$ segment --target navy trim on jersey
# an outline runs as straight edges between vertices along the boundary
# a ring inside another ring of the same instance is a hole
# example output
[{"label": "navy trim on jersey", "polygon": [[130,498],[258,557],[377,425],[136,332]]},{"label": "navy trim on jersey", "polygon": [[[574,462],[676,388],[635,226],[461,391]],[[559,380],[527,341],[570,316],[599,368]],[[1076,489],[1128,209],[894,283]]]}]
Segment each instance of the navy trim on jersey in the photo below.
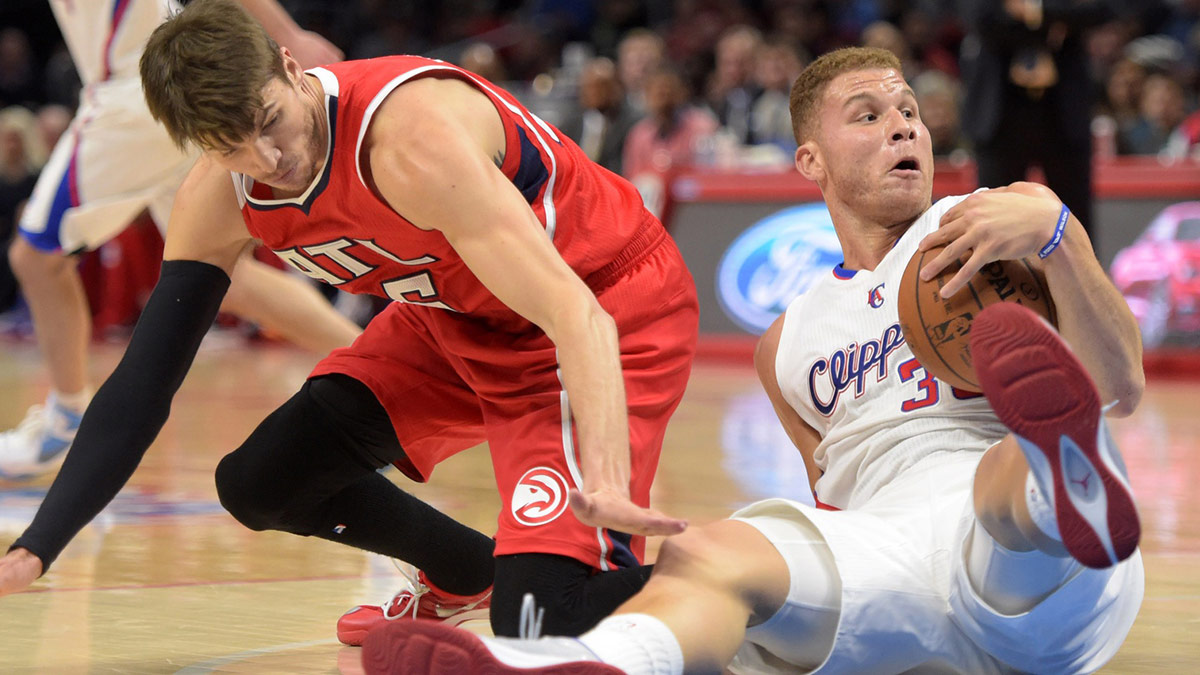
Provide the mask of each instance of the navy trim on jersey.
[{"label": "navy trim on jersey", "polygon": [[301,209],[307,217],[317,197],[319,197],[330,182],[336,141],[338,98],[334,96],[327,96],[327,104],[328,126],[329,139],[326,162],[321,175],[316,185],[311,190],[303,202],[290,199],[261,201],[252,197],[250,191],[246,191],[246,203],[255,211],[268,211],[288,207]]},{"label": "navy trim on jersey", "polygon": [[610,537],[613,543],[613,548],[609,556],[609,558],[615,567],[622,569],[637,567],[641,565],[632,552],[631,547],[632,535],[625,533],[612,530],[605,530]]},{"label": "navy trim on jersey", "polygon": [[36,249],[44,253],[60,251],[61,247],[61,231],[63,218],[68,210],[78,206],[71,184],[76,180],[76,172],[77,148],[70,158],[67,169],[63,174],[55,193],[44,225],[44,229],[38,232],[32,232],[22,228],[19,233]]},{"label": "navy trim on jersey", "polygon": [[858,270],[848,270],[843,267],[843,263],[838,263],[833,269],[833,273],[835,277],[841,280],[847,280],[851,279],[856,275]]},{"label": "navy trim on jersey", "polygon": [[537,146],[532,143],[522,126],[516,125],[520,143],[520,163],[514,176],[513,182],[528,203],[532,205],[537,198],[543,185],[549,180],[549,172],[541,159],[541,154]]}]

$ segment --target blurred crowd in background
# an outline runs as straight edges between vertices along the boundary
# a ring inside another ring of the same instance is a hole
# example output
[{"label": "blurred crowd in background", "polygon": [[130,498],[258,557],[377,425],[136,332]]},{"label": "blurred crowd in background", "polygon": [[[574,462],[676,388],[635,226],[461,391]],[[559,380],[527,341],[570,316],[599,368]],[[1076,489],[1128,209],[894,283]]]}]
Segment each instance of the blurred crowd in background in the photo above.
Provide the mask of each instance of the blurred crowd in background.
[{"label": "blurred crowd in background", "polygon": [[[788,167],[795,147],[788,110],[789,85],[808,62],[829,50],[848,45],[878,46],[898,54],[931,134],[935,155],[960,164],[988,145],[1021,143],[1019,128],[989,121],[1007,107],[998,97],[1018,95],[1030,101],[1066,99],[1056,104],[1064,137],[1083,137],[1090,156],[1155,155],[1163,161],[1200,161],[1200,0],[283,0],[297,22],[328,37],[354,59],[409,52],[444,59],[501,84],[576,141],[599,163],[628,177],[652,171],[662,176],[682,167],[711,166],[722,169]],[[46,0],[5,0],[0,8],[0,241],[12,232],[14,216],[58,136],[63,133],[80,98],[79,82]]]}]

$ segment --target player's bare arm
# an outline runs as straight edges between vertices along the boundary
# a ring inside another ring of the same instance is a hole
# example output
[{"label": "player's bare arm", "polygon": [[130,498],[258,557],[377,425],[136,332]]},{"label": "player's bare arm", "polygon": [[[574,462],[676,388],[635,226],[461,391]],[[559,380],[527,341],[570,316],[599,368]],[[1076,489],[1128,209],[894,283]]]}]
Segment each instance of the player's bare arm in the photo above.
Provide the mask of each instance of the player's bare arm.
[{"label": "player's bare arm", "polygon": [[786,313],[780,315],[762,335],[756,345],[754,359],[756,371],[775,412],[788,436],[803,457],[811,489],[815,489],[816,482],[822,475],[814,460],[815,449],[821,440],[818,433],[800,417],[796,411],[785,399],[778,381],[776,367],[777,355]]},{"label": "player's bare arm", "polygon": [[254,243],[241,216],[230,173],[219,166],[206,154],[199,159],[178,191],[171,215],[171,226],[164,244],[164,260],[190,260],[205,263],[219,268],[229,275],[241,254]]},{"label": "player's bare arm", "polygon": [[383,102],[367,134],[366,148],[373,187],[391,207],[420,228],[441,231],[474,274],[499,300],[542,329],[557,347],[562,379],[578,422],[584,483],[582,493],[571,496],[577,514],[585,523],[643,535],[673,534],[682,531],[686,523],[634,505],[629,498],[630,458],[627,413],[615,323],[589,289],[560,256],[528,204],[492,160],[505,150],[502,124],[489,98],[464,83],[446,80],[420,80],[397,89]]},{"label": "player's bare arm", "polygon": [[[1134,317],[1096,259],[1090,240],[1081,223],[1072,214],[1066,223],[1060,245],[1040,262],[1056,304],[1059,330],[1088,369],[1105,401],[1118,402],[1109,413],[1122,416],[1133,413],[1144,389],[1141,339]],[[945,243],[947,248],[922,270],[922,278],[931,278],[964,253],[971,252],[969,260],[941,291],[946,298],[959,290],[972,275],[989,262],[1025,258],[1038,261],[1038,253],[1053,237],[1063,204],[1049,188],[1031,183],[1016,183],[1010,187],[975,193],[946,212],[938,230],[920,242],[922,251]]]}]

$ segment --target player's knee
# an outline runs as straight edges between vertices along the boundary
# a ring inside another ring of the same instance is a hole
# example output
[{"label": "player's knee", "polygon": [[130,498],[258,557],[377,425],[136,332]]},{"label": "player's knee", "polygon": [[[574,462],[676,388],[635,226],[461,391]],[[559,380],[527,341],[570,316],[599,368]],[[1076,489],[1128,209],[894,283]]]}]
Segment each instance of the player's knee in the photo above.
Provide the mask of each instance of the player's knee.
[{"label": "player's knee", "polygon": [[18,235],[14,239],[8,250],[8,257],[11,268],[18,279],[25,281],[35,276],[42,276],[53,271],[62,264],[63,256],[47,253],[39,250],[33,246],[22,236]]},{"label": "player's knee", "polygon": [[684,533],[665,539],[660,549],[656,563],[656,574],[665,574],[684,577],[713,576],[717,574],[716,568],[720,566],[728,552],[720,551],[718,542],[703,528],[689,528]]},{"label": "player's knee", "polygon": [[244,445],[237,450],[225,456],[218,465],[215,476],[218,497],[221,504],[233,517],[245,526],[253,530],[281,529],[283,519],[284,505],[275,490],[270,489],[268,481],[263,479],[259,470],[255,468],[255,462],[250,461],[251,449]]}]

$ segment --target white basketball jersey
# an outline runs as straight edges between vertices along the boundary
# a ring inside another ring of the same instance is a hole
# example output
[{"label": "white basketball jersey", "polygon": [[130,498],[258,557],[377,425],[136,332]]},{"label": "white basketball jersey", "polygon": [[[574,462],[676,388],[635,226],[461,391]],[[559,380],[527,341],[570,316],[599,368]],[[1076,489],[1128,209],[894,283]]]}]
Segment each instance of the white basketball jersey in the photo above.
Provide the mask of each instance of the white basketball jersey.
[{"label": "white basketball jersey", "polygon": [[985,449],[1008,433],[981,395],[955,390],[931,377],[919,364],[905,343],[898,320],[897,297],[904,270],[922,238],[937,229],[941,216],[966,196],[943,198],[918,218],[874,270],[847,271],[838,266],[790,303],[786,311],[776,362],[776,373],[784,398],[822,438],[813,457],[823,474],[816,484],[816,499],[839,508],[853,508],[863,502],[902,470],[935,453]]},{"label": "white basketball jersey", "polygon": [[138,63],[148,38],[155,28],[180,7],[174,0],[50,0],[51,6],[84,86],[106,81],[132,78],[139,80]]}]

